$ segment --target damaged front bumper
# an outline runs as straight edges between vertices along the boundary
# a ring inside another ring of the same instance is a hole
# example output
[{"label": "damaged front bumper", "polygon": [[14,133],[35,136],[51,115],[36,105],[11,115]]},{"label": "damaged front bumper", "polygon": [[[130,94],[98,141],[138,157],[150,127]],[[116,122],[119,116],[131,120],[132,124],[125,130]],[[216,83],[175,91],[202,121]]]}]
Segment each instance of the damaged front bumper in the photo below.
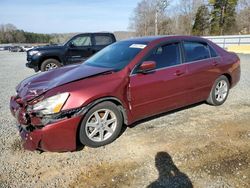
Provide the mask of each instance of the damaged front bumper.
[{"label": "damaged front bumper", "polygon": [[72,151],[76,150],[77,146],[77,130],[83,116],[78,113],[80,109],[69,110],[53,115],[40,118],[31,114],[27,113],[24,105],[19,103],[16,97],[11,97],[10,103],[10,107],[11,113],[15,116],[18,121],[18,127],[21,137],[23,141],[23,145],[25,149],[33,151],[38,149],[44,151],[52,151],[56,152],[65,151]]}]

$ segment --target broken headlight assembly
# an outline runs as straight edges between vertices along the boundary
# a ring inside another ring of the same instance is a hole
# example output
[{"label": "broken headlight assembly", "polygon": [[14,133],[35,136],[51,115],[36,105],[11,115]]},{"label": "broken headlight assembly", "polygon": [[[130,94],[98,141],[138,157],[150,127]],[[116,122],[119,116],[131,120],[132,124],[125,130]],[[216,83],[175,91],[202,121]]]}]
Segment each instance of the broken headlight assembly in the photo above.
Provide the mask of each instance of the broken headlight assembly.
[{"label": "broken headlight assembly", "polygon": [[66,102],[69,96],[69,93],[62,93],[45,99],[37,103],[32,106],[32,111],[33,111],[40,114],[45,115],[55,114],[61,111],[61,110],[63,106]]}]

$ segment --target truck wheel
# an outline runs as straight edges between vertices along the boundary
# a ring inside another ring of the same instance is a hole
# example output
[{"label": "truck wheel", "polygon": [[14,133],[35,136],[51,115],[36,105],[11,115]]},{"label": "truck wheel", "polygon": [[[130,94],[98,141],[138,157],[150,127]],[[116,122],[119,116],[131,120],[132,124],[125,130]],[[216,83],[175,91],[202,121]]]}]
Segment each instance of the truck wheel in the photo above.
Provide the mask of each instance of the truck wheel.
[{"label": "truck wheel", "polygon": [[43,61],[41,65],[41,70],[42,72],[47,71],[53,69],[55,69],[61,66],[60,62],[55,59],[48,59],[44,61]]}]

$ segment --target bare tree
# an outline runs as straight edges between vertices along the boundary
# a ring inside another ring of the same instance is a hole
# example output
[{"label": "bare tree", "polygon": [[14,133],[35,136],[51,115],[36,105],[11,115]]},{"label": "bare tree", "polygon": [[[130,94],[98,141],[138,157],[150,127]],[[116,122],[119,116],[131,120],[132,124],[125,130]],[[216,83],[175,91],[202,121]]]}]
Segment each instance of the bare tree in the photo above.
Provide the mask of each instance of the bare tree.
[{"label": "bare tree", "polygon": [[168,5],[169,5],[168,0],[142,0],[142,1],[138,3],[136,8],[134,9],[134,13],[130,20],[130,28],[134,30],[135,31],[137,36],[155,35],[160,34],[165,34],[166,32],[162,26],[162,24],[166,26],[168,24],[167,17],[165,13],[165,11]]},{"label": "bare tree", "polygon": [[239,33],[240,34],[249,34],[250,32],[250,0],[240,0],[238,3],[237,12],[236,21]]},{"label": "bare tree", "polygon": [[12,25],[14,24],[7,23],[9,24],[1,24],[0,27],[0,31],[5,32],[17,30],[16,26]]}]

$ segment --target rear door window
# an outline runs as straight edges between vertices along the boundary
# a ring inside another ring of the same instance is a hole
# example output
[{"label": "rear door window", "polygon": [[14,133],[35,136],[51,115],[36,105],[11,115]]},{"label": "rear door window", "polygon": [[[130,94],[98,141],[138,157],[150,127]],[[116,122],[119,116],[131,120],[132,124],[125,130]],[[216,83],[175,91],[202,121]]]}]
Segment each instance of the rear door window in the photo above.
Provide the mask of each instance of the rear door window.
[{"label": "rear door window", "polygon": [[177,65],[181,63],[180,56],[180,52],[179,43],[170,43],[172,44],[167,44],[156,48],[153,52],[146,60],[147,61],[155,61],[156,63],[156,67],[157,69],[172,66]]},{"label": "rear door window", "polygon": [[95,44],[98,45],[108,45],[112,43],[113,42],[113,38],[111,36],[107,35],[96,35],[95,37],[94,35]]},{"label": "rear door window", "polygon": [[184,48],[185,62],[189,62],[201,60],[210,58],[210,55],[209,50],[207,44],[202,43],[198,42],[184,42]]},{"label": "rear door window", "polygon": [[218,56],[215,50],[210,46],[209,47],[211,57],[217,57]]}]

